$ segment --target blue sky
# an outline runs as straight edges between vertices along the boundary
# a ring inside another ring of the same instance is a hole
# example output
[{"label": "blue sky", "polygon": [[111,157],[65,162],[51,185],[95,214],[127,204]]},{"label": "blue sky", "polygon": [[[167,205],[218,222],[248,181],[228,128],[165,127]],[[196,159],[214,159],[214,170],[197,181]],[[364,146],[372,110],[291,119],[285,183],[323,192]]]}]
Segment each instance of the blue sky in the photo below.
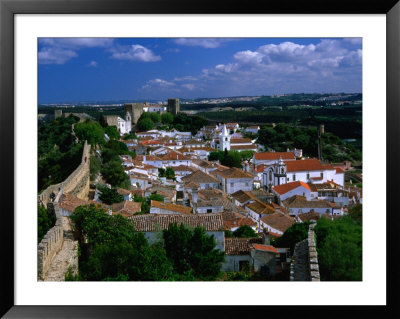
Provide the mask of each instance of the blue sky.
[{"label": "blue sky", "polygon": [[165,100],[169,97],[191,98],[254,95],[268,95],[288,93],[331,93],[344,92],[349,93],[362,91],[362,38],[244,38],[240,39],[228,38],[40,38],[38,42],[38,82],[39,103],[51,103],[139,99],[144,100]]}]

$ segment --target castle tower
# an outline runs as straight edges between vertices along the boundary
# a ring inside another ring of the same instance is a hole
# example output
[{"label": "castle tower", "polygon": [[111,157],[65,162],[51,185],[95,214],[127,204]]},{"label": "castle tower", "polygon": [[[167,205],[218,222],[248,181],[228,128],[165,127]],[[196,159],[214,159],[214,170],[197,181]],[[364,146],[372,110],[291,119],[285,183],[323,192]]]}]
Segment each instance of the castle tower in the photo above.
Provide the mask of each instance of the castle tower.
[{"label": "castle tower", "polygon": [[281,156],[280,156],[278,161],[274,166],[274,186],[284,184],[286,184],[287,180],[287,168],[285,162],[283,161]]},{"label": "castle tower", "polygon": [[221,134],[219,137],[219,142],[220,150],[224,151],[225,149],[229,151],[230,149],[230,138],[231,138],[229,133],[226,128],[226,125],[224,124],[222,133]]},{"label": "castle tower", "polygon": [[132,125],[136,124],[138,121],[143,112],[144,103],[128,103],[124,104],[124,110],[125,112],[129,112],[131,119],[131,121]]},{"label": "castle tower", "polygon": [[175,115],[177,115],[180,111],[180,103],[178,98],[169,98],[168,101],[167,111],[172,114]]}]

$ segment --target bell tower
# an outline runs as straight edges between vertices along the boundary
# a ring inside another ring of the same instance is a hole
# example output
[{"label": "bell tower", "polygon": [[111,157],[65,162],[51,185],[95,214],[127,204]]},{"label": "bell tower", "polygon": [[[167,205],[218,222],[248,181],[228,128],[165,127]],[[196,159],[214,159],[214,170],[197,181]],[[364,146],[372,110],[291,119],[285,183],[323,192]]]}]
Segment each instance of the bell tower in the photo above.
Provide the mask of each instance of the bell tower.
[{"label": "bell tower", "polygon": [[219,135],[219,140],[220,150],[225,151],[225,148],[228,152],[230,149],[230,138],[231,138],[229,133],[228,132],[226,128],[226,125],[224,124],[222,132],[220,136]]},{"label": "bell tower", "polygon": [[278,161],[275,165],[274,170],[274,185],[277,185],[286,184],[287,180],[287,168],[285,162],[283,161],[281,156],[280,156]]}]

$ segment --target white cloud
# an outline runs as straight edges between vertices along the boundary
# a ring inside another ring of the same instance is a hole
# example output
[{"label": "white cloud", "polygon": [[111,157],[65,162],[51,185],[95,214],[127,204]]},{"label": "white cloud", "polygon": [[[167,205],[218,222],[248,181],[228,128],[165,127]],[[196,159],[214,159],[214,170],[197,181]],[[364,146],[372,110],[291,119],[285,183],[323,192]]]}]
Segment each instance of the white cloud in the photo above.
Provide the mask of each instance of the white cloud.
[{"label": "white cloud", "polygon": [[143,87],[142,85],[142,89],[161,88],[169,88],[174,86],[176,85],[172,82],[167,81],[162,79],[156,78],[158,79],[153,79],[148,81]]},{"label": "white cloud", "polygon": [[99,64],[95,61],[91,61],[88,65],[90,67],[97,67],[98,65]]},{"label": "white cloud", "polygon": [[195,85],[193,84],[182,84],[181,86],[184,88],[188,89],[189,91],[193,91],[195,89]]},{"label": "white cloud", "polygon": [[38,59],[40,64],[63,64],[73,58],[78,56],[77,51],[81,49],[87,48],[102,47],[108,47],[112,45],[114,40],[110,38],[39,38],[38,42],[41,47],[38,53]]},{"label": "white cloud", "polygon": [[125,46],[121,46],[112,50],[112,58],[123,60],[135,61],[148,62],[153,62],[161,60],[161,57],[156,55],[150,50],[143,46],[138,44],[133,44],[135,45]]},{"label": "white cloud", "polygon": [[39,38],[39,44],[55,47],[73,49],[90,48],[97,47],[108,47],[112,45],[115,39],[109,38]]},{"label": "white cloud", "polygon": [[227,42],[236,40],[237,39],[221,38],[180,38],[176,39],[173,40],[177,44],[187,46],[199,46],[205,48],[216,48],[221,46],[222,44]]},{"label": "white cloud", "polygon": [[38,53],[38,58],[39,64],[63,64],[70,59],[78,56],[76,52],[74,51],[65,49],[49,47],[43,47]]}]

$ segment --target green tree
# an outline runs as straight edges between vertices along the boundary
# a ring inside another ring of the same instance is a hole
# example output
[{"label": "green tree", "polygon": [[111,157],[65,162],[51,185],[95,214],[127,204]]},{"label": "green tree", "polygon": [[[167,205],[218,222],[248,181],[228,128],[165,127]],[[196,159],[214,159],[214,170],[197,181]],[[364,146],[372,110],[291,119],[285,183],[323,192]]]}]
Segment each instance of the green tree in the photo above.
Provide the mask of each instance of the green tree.
[{"label": "green tree", "polygon": [[351,218],[355,221],[361,225],[362,221],[362,204],[359,204],[353,207],[349,208],[348,213]]},{"label": "green tree", "polygon": [[102,144],[104,143],[104,129],[98,122],[88,121],[87,122],[75,124],[74,131],[77,137],[82,141],[87,140],[89,144],[93,145]]},{"label": "green tree", "polygon": [[149,204],[151,201],[152,200],[162,202],[164,202],[164,197],[162,195],[156,193],[152,194],[147,198]]},{"label": "green tree", "polygon": [[166,171],[165,175],[166,173],[166,178],[169,179],[175,179],[175,174],[174,170],[170,167],[167,167]]},{"label": "green tree", "polygon": [[174,116],[170,113],[166,112],[167,113],[162,113],[161,115],[161,119],[162,123],[167,124],[172,124],[174,120]]},{"label": "green tree", "polygon": [[307,238],[309,226],[310,222],[305,222],[303,223],[296,223],[287,229],[281,237],[278,237],[271,242],[272,245],[278,247],[286,247],[290,248],[291,252],[293,253],[295,245],[299,242]]},{"label": "green tree", "polygon": [[110,139],[114,139],[118,140],[120,137],[120,135],[117,128],[114,126],[107,126],[105,129],[105,133],[107,134]]},{"label": "green tree", "polygon": [[96,156],[90,156],[90,180],[93,181],[99,173],[101,168],[101,163],[98,157]]},{"label": "green tree", "polygon": [[159,176],[160,177],[166,177],[166,170],[163,168],[158,168]]},{"label": "green tree", "polygon": [[82,280],[98,281],[101,280],[148,280],[153,281],[170,280],[173,276],[173,270],[171,262],[167,259],[165,251],[160,244],[150,246],[143,233],[135,231],[134,226],[131,221],[119,215],[108,215],[103,209],[92,204],[84,206],[77,207],[75,211],[71,216],[77,231],[81,236],[80,242],[83,244],[87,241],[85,251],[87,252],[81,256],[79,262],[79,269]]},{"label": "green tree", "polygon": [[325,218],[321,218],[317,223],[315,228],[318,258],[321,280],[330,281],[362,281],[362,227],[360,223],[356,223],[349,215],[338,219],[332,220]]},{"label": "green tree", "polygon": [[177,273],[182,276],[192,276],[198,279],[205,280],[212,280],[218,277],[220,273],[221,264],[224,260],[224,253],[216,248],[216,242],[214,237],[208,235],[202,227],[197,227],[192,230],[182,224],[178,226],[175,222],[175,224],[170,224],[168,229],[163,231],[163,235],[167,257],[171,260]]},{"label": "green tree", "polygon": [[148,131],[154,128],[154,122],[149,118],[145,118],[139,121],[138,120],[137,126],[140,132],[141,131]]},{"label": "green tree", "polygon": [[124,197],[118,193],[116,188],[112,188],[110,189],[107,187],[99,187],[97,188],[101,191],[100,200],[104,203],[108,205],[110,205],[114,203],[118,203],[124,201]]},{"label": "green tree", "polygon": [[101,114],[99,118],[99,124],[104,128],[105,128],[109,125],[108,124],[103,114]]},{"label": "green tree", "polygon": [[241,161],[241,157],[239,152],[235,151],[228,151],[224,156],[224,157],[220,163],[225,166],[231,167],[242,168]]},{"label": "green tree", "polygon": [[111,186],[115,187],[119,187],[123,188],[130,189],[131,186],[129,177],[125,172],[121,164],[121,161],[112,160],[104,164],[101,170],[101,173],[106,182],[110,184]]},{"label": "green tree", "polygon": [[244,238],[254,238],[258,237],[257,233],[249,226],[247,225],[243,225],[245,226],[241,226],[233,232],[233,236],[235,237]]},{"label": "green tree", "polygon": [[48,231],[50,229],[55,225],[55,219],[56,221],[55,215],[48,212],[46,208],[42,205],[38,204],[38,243],[41,241]]}]

